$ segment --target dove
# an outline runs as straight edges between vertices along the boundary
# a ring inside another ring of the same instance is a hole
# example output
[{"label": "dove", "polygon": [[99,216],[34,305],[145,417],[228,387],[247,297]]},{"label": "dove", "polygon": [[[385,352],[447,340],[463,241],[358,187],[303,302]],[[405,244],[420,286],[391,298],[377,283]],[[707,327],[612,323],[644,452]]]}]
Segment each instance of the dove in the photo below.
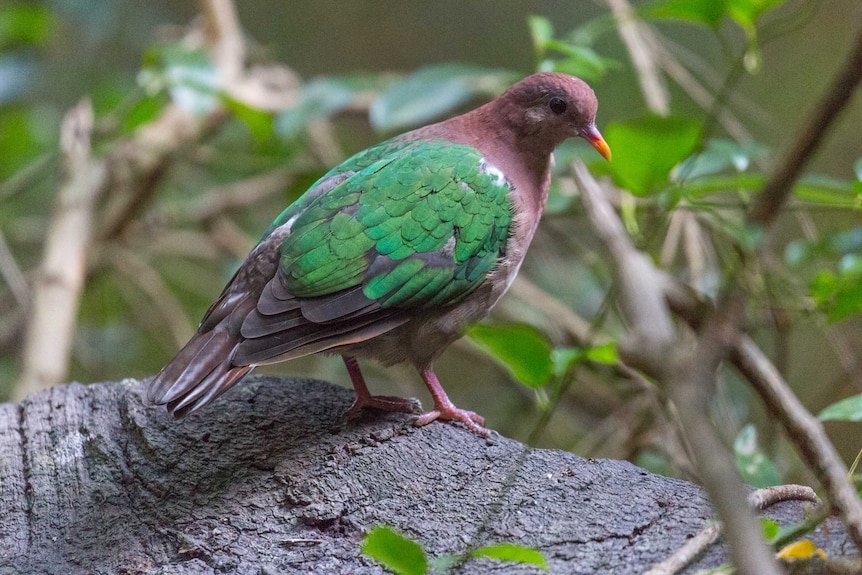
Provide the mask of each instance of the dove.
[{"label": "dove", "polygon": [[454,406],[434,373],[433,363],[471,324],[485,317],[508,289],[519,270],[547,202],[553,149],[568,138],[583,137],[608,161],[612,153],[595,125],[597,101],[593,90],[583,81],[562,73],[531,74],[488,103],[462,115],[404,133],[355,154],[325,174],[271,224],[206,313],[195,335],[148,385],[148,399],[179,417],[208,405],[256,367],[316,353],[341,354],[356,393],[347,415],[356,415],[366,408],[415,413],[414,400],[370,394],[356,358],[375,360],[385,366],[406,362],[416,369],[429,390],[435,406],[414,420],[419,427],[436,420],[458,421],[475,434],[488,436],[482,415]]}]

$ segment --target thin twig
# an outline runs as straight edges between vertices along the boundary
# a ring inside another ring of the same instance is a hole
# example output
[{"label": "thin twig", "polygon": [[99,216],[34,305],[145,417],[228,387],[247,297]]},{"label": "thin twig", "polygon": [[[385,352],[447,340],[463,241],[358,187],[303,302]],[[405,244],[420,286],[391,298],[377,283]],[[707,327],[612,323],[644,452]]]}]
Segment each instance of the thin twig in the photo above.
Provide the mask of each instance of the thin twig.
[{"label": "thin twig", "polygon": [[655,114],[664,115],[669,114],[669,96],[652,53],[644,39],[642,29],[643,24],[636,19],[628,0],[605,0],[617,21],[619,34],[627,48],[636,72],[647,107]]},{"label": "thin twig", "polygon": [[178,219],[185,222],[198,222],[211,220],[228,212],[253,205],[288,188],[294,178],[292,171],[283,167],[279,167],[267,172],[256,175],[240,181],[217,187],[188,202],[182,209]]},{"label": "thin twig", "polygon": [[239,20],[232,0],[199,0],[200,10],[204,17],[203,35],[205,43],[212,57],[221,82],[221,87],[230,97],[259,110],[276,111],[287,109],[297,101],[300,83],[296,75],[284,65],[274,64],[246,67],[247,48]]},{"label": "thin twig", "polygon": [[[673,575],[681,571],[686,567],[708,548],[717,541],[721,533],[721,527],[719,523],[712,522],[694,537],[690,539],[671,556],[667,559],[655,565],[643,575]],[[815,493],[810,487],[790,484],[771,487],[760,489],[749,494],[747,498],[748,505],[756,510],[761,511],[776,503],[783,501],[797,500],[817,503],[818,499]]]},{"label": "thin twig", "polygon": [[792,192],[792,186],[807,163],[826,135],[833,122],[847,104],[862,78],[862,29],[860,29],[848,57],[817,105],[813,112],[805,115],[806,120],[797,134],[789,151],[785,153],[775,171],[765,185],[748,217],[748,223],[767,227],[772,225]]},{"label": "thin twig", "polygon": [[148,310],[153,310],[161,316],[162,320],[159,324],[165,327],[160,331],[167,331],[176,347],[183,344],[194,334],[193,324],[180,303],[164,282],[158,272],[143,259],[130,250],[118,248],[109,250],[108,257],[111,264],[119,274],[126,277],[131,283],[139,288],[150,300],[150,304],[145,306]]},{"label": "thin twig", "polygon": [[30,301],[29,292],[26,279],[11,250],[1,229],[0,232],[0,274],[4,278],[17,302],[20,307],[26,307]]},{"label": "thin twig", "polygon": [[733,358],[734,364],[751,383],[770,411],[778,416],[788,435],[800,451],[823,485],[835,509],[841,516],[851,537],[858,547],[862,550],[862,502],[848,476],[846,468],[819,421],[806,409],[783,381],[779,373],[749,337],[744,337],[734,349]]}]

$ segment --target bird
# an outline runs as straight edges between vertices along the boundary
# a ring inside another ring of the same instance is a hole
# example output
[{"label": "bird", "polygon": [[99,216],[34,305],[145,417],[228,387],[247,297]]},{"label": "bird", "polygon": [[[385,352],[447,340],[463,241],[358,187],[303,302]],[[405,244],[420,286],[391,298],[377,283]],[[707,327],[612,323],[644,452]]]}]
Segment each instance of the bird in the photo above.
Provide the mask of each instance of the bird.
[{"label": "bird", "polygon": [[149,383],[147,397],[152,404],[163,404],[178,419],[212,402],[256,367],[323,352],[342,356],[356,395],[346,415],[354,417],[367,408],[416,414],[416,400],[370,394],[356,358],[373,359],[385,366],[408,362],[418,371],[435,404],[413,421],[419,427],[440,419],[458,422],[479,436],[488,437],[483,416],[453,405],[434,372],[433,362],[475,322],[485,317],[508,289],[519,270],[547,202],[553,150],[567,138],[582,137],[609,162],[611,151],[595,124],[598,102],[592,89],[583,80],[563,73],[541,72],[518,81],[493,100],[465,114],[409,131],[359,152],[326,173],[274,220],[205,314],[195,335]]}]

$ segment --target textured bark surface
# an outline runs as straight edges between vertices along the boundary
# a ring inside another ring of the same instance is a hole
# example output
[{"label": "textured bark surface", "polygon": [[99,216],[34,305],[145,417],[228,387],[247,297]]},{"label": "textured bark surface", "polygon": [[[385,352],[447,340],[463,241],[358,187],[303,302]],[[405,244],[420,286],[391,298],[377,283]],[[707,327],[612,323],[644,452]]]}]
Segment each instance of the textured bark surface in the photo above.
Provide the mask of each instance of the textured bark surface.
[{"label": "textured bark surface", "polygon": [[[431,556],[463,552],[473,545],[507,542],[535,547],[544,553],[554,573],[640,573],[671,553],[704,526],[711,513],[703,493],[693,484],[654,475],[625,462],[583,459],[566,452],[534,449],[496,435],[486,441],[454,425],[438,423],[415,429],[406,415],[370,413],[357,422],[342,419],[353,392],[319,381],[250,377],[213,405],[178,422],[144,401],[141,382],[57,386],[17,404],[0,404],[0,573],[76,573],[168,574],[385,573],[358,550],[362,534],[377,524],[389,524],[421,543]],[[833,557],[853,553],[841,525],[832,521],[811,537]],[[460,567],[462,573],[542,573],[538,568],[473,558]],[[802,517],[801,504],[784,502],[769,514],[786,524]],[[726,558],[718,545],[702,557],[696,568],[715,566]]]}]

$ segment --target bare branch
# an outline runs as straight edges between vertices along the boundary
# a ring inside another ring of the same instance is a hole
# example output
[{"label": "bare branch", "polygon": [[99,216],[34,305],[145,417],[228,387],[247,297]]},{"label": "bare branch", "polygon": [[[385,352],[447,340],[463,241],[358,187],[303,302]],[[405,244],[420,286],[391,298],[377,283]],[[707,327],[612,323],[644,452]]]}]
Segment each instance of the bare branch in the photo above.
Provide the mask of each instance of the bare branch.
[{"label": "bare branch", "polygon": [[108,202],[102,209],[100,219],[100,230],[97,237],[101,240],[111,240],[122,236],[129,225],[149,204],[172,163],[174,153],[191,143],[195,142],[219,127],[226,116],[223,109],[218,109],[208,116],[196,116],[176,104],[169,104],[156,120],[141,127],[132,139],[122,142],[106,160],[110,171],[112,192]]},{"label": "bare branch", "polygon": [[229,0],[200,0],[200,10],[203,15],[203,32],[206,43],[210,48],[210,53],[216,67],[219,71],[226,86],[239,81],[245,64],[246,56],[246,48],[241,27],[238,20],[233,2]]},{"label": "bare branch", "polygon": [[235,182],[214,188],[208,192],[188,202],[182,209],[179,220],[186,221],[207,221],[234,210],[253,205],[268,197],[283,191],[289,187],[294,177],[290,169],[279,167],[268,172],[256,175],[241,181]]},{"label": "bare branch", "polygon": [[611,262],[617,282],[626,319],[631,323],[631,335],[624,343],[622,351],[626,354],[638,356],[636,363],[649,365],[649,372],[655,374],[663,373],[667,366],[667,353],[675,339],[673,327],[661,287],[660,277],[645,255],[636,250],[629,239],[622,224],[596,181],[581,162],[574,162],[573,174],[581,192],[581,197],[586,213],[594,231],[611,254]]},{"label": "bare branch", "polygon": [[246,69],[247,48],[233,2],[229,0],[200,0],[199,5],[204,18],[204,39],[220,76],[223,90],[234,99],[260,110],[277,111],[285,109],[294,104],[298,95],[299,79],[290,69],[283,65],[275,64],[256,66]]},{"label": "bare branch", "polygon": [[163,281],[157,271],[147,262],[130,250],[112,249],[108,252],[109,261],[116,270],[149,297],[151,303],[145,307],[156,312],[162,317],[160,324],[167,327],[167,331],[170,335],[174,346],[181,346],[194,334],[193,324],[180,303]]},{"label": "bare branch", "polygon": [[812,113],[805,115],[806,120],[797,134],[789,151],[785,154],[777,168],[765,185],[748,217],[749,223],[768,227],[773,224],[790,195],[793,185],[807,162],[820,144],[835,119],[848,102],[862,78],[862,29],[860,29],[849,54],[844,64]]},{"label": "bare branch", "polygon": [[[776,368],[748,336],[742,336],[734,345],[731,356],[734,365],[752,385],[770,411],[784,428],[794,446],[799,450],[808,466],[814,471],[836,509],[841,515],[848,527],[848,531],[856,544],[862,549],[862,501],[858,498],[845,466],[818,420],[812,416],[786,384]],[[697,330],[709,312],[710,304],[698,298],[692,290],[670,278],[666,278],[665,290],[671,310]]]},{"label": "bare branch", "polygon": [[573,170],[588,220],[609,253],[625,317],[629,321],[634,337],[629,336],[620,350],[625,361],[666,383],[669,396],[678,409],[679,420],[692,449],[698,475],[721,519],[729,528],[728,544],[735,565],[744,573],[779,574],[778,567],[763,540],[759,526],[750,510],[741,504],[746,493],[732,457],[713,428],[709,417],[716,372],[729,347],[737,338],[736,320],[741,302],[716,310],[695,341],[686,340],[675,333],[665,299],[662,277],[645,256],[633,247],[622,224],[598,185],[582,164],[575,162]]},{"label": "bare branch", "polygon": [[84,100],[66,114],[61,127],[61,149],[63,156],[63,174],[57,194],[53,217],[47,233],[44,256],[34,287],[29,321],[26,327],[21,376],[15,390],[15,398],[20,399],[31,393],[66,380],[70,352],[77,318],[80,296],[84,281],[94,207],[106,184],[106,169],[104,163],[91,157],[90,139],[94,117],[91,102]]},{"label": "bare branch", "polygon": [[[718,540],[721,533],[721,525],[717,523],[711,523],[691,539],[690,539],[669,558],[654,566],[643,575],[672,575],[681,571],[692,562],[709,547]],[[774,504],[782,501],[795,500],[818,502],[817,496],[810,487],[790,484],[764,488],[751,493],[747,499],[749,505],[756,510],[763,510]]]},{"label": "bare branch", "polygon": [[750,338],[744,336],[734,350],[733,358],[734,364],[751,383],[770,411],[778,417],[788,435],[817,475],[826,490],[835,509],[841,516],[847,526],[848,532],[858,547],[862,550],[862,501],[857,495],[846,468],[820,423],[802,404],[785,383],[777,370]]}]

